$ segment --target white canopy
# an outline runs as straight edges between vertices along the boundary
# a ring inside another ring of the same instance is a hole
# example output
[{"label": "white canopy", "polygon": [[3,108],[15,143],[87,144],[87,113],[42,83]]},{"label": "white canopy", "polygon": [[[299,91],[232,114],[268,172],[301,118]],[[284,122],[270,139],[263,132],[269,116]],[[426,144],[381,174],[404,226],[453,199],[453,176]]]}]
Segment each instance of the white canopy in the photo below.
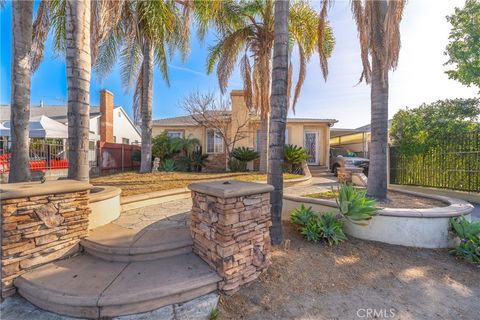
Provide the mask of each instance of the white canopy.
[{"label": "white canopy", "polygon": [[[45,138],[68,139],[68,126],[50,118],[46,116],[42,115],[43,116],[35,117],[31,118],[29,122],[29,138]],[[5,121],[2,123],[0,123],[0,136],[4,136],[11,137],[10,131],[11,125],[10,121]],[[90,139],[95,139],[94,135],[90,134]]]}]

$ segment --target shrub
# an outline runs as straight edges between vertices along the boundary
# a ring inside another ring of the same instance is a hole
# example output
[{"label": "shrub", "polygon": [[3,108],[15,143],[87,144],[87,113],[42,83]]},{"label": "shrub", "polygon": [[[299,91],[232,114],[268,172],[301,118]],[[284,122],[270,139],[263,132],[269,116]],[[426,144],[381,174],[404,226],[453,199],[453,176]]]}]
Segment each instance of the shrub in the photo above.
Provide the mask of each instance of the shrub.
[{"label": "shrub", "polygon": [[139,161],[137,162],[141,161],[141,152],[137,150],[135,150],[132,154],[132,161]]},{"label": "shrub", "polygon": [[460,244],[450,251],[451,253],[462,257],[468,261],[474,263],[480,264],[480,222],[470,222],[462,216],[460,217],[455,217],[450,219],[450,221],[452,228],[456,234],[460,239]]},{"label": "shrub", "polygon": [[178,158],[177,163],[179,164],[179,168],[183,171],[190,172],[201,172],[202,168],[204,167],[206,162],[208,162],[207,157],[208,159],[208,155],[202,153],[202,149],[198,147],[198,149],[193,151],[188,155],[186,156],[182,156]]},{"label": "shrub", "polygon": [[247,170],[247,164],[245,161],[241,161],[235,158],[231,157],[228,161],[227,165],[228,167],[231,172],[246,172]]},{"label": "shrub", "polygon": [[240,161],[246,162],[255,160],[259,158],[259,154],[254,150],[250,149],[246,147],[240,147],[233,149],[230,156]]},{"label": "shrub", "polygon": [[168,136],[166,132],[164,132],[152,139],[152,154],[153,158],[159,158],[161,161],[172,158],[176,154],[178,154],[181,150],[181,145],[176,142],[176,138],[172,139]]},{"label": "shrub", "polygon": [[285,170],[290,173],[301,173],[301,169],[299,166],[310,157],[307,150],[301,147],[294,145],[285,145],[284,154]]},{"label": "shrub", "polygon": [[303,203],[299,208],[293,210],[291,214],[291,219],[292,223],[303,227],[307,225],[310,220],[316,217],[317,217],[317,215],[312,209],[312,207],[306,208]]},{"label": "shrub", "polygon": [[375,200],[366,197],[366,190],[356,188],[352,185],[348,185],[344,184],[339,187],[338,191],[338,195],[336,201],[341,214],[346,219],[354,223],[359,224],[367,224],[363,221],[369,220],[375,215],[379,209],[376,206]]},{"label": "shrub", "polygon": [[317,222],[320,230],[321,231],[320,236],[327,241],[330,245],[337,244],[346,240],[347,238],[343,230],[343,221],[337,218],[335,212],[331,211],[324,214],[319,217]]},{"label": "shrub", "polygon": [[172,159],[167,159],[162,162],[160,167],[161,171],[170,172],[177,170],[176,169],[176,164],[174,160]]},{"label": "shrub", "polygon": [[292,211],[291,216],[292,223],[297,225],[301,228],[301,233],[307,240],[316,242],[320,240],[325,240],[331,245],[345,241],[347,238],[344,232],[344,221],[348,220],[354,223],[361,224],[362,221],[370,220],[378,210],[375,206],[375,201],[370,199],[366,198],[366,192],[358,190],[352,186],[343,185],[338,189],[337,203],[340,210],[338,214],[333,211],[320,215],[313,211],[311,207],[307,208],[302,204],[300,207]]}]

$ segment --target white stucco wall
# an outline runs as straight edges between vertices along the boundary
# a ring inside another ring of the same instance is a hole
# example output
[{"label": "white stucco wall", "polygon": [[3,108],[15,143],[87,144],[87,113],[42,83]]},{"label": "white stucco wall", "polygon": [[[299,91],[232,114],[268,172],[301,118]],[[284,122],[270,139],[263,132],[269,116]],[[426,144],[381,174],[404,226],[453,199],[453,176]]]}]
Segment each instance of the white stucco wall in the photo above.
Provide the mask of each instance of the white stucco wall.
[{"label": "white stucco wall", "polygon": [[[122,107],[118,107],[113,110],[113,135],[116,139],[115,143],[122,143],[122,139],[125,138],[129,139],[129,144],[134,144],[136,140],[139,145],[141,141],[141,137],[135,128],[133,123],[129,120],[127,115]],[[100,138],[100,134],[99,130],[100,124],[100,116],[90,119],[90,131],[91,131]]]},{"label": "white stucco wall", "polygon": [[133,144],[136,140],[139,144],[141,141],[141,136],[136,130],[132,122],[127,118],[127,114],[125,112],[122,107],[116,107],[113,112],[113,134],[116,138],[116,143],[122,143],[122,139],[125,138],[129,139],[129,144]]}]

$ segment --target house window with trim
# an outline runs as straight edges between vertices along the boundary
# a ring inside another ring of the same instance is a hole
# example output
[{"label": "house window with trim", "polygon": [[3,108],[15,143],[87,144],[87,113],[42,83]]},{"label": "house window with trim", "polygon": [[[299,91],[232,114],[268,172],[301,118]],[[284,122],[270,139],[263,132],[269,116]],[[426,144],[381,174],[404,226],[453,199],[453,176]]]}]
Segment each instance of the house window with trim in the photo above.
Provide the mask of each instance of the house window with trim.
[{"label": "house window with trim", "polygon": [[183,136],[183,131],[175,131],[171,130],[173,131],[167,131],[167,136],[170,138],[182,138]]},{"label": "house window with trim", "polygon": [[207,148],[206,152],[209,153],[222,153],[224,148],[223,141],[222,137],[218,130],[211,129],[207,129],[206,132],[206,144]]},{"label": "house window with trim", "polygon": [[130,144],[130,140],[127,138],[122,138],[122,143],[125,144]]}]

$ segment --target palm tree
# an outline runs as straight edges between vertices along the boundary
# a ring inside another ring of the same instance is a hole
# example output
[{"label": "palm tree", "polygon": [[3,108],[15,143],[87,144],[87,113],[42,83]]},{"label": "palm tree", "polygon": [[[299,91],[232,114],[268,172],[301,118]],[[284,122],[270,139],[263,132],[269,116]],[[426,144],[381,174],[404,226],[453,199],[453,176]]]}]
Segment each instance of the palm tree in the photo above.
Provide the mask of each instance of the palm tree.
[{"label": "palm tree", "polygon": [[152,115],[153,93],[153,77],[154,63],[158,66],[165,80],[169,85],[169,80],[167,64],[173,53],[178,49],[184,58],[188,51],[188,22],[187,15],[190,10],[181,11],[175,1],[129,1],[124,4],[122,17],[117,26],[105,40],[104,44],[99,48],[98,59],[95,66],[96,71],[102,75],[110,72],[117,59],[119,53],[123,86],[127,89],[135,87],[133,103],[135,122],[141,125],[142,139],[140,172],[146,173],[151,171],[152,148]]},{"label": "palm tree", "polygon": [[288,106],[288,51],[289,1],[281,0],[276,0],[275,5],[274,43],[272,73],[272,90],[270,102],[271,106],[269,158],[270,166],[268,173],[268,183],[274,186],[274,190],[271,194],[271,204],[272,226],[270,232],[272,243],[277,245],[281,244],[283,237],[283,233],[281,219],[283,196],[283,166],[286,122]]},{"label": "palm tree", "polygon": [[[274,37],[274,0],[252,0],[238,3],[234,1],[224,2],[222,15],[214,23],[221,38],[209,50],[207,66],[208,73],[211,73],[216,65],[218,79],[221,92],[225,93],[228,81],[235,67],[237,60],[239,60],[244,86],[246,104],[251,110],[256,109],[260,115],[261,145],[260,171],[267,172],[268,136],[270,104],[271,71],[271,60]],[[306,73],[306,63],[318,47],[318,16],[312,7],[305,2],[297,2],[291,6],[289,14],[289,32],[293,41],[298,47],[300,63],[299,75],[294,94],[293,109],[296,105]],[[326,26],[323,30],[321,38],[322,48],[328,57],[333,49],[334,41],[330,28]],[[290,63],[288,75],[290,88],[292,73],[292,64]]]},{"label": "palm tree", "polygon": [[29,156],[29,129],[30,107],[30,85],[31,61],[30,57],[32,44],[32,24],[33,2],[29,1],[14,1],[12,4],[12,53],[11,100],[11,122],[12,156],[10,160],[10,164],[9,183],[30,181]]},{"label": "palm tree", "polygon": [[371,85],[371,138],[369,175],[367,195],[381,201],[387,198],[387,158],[388,136],[388,73],[390,69],[395,70],[398,63],[400,47],[400,24],[403,14],[403,10],[406,2],[402,0],[391,1],[383,0],[352,0],[352,10],[357,26],[360,41],[363,70],[360,81],[364,80]]}]

